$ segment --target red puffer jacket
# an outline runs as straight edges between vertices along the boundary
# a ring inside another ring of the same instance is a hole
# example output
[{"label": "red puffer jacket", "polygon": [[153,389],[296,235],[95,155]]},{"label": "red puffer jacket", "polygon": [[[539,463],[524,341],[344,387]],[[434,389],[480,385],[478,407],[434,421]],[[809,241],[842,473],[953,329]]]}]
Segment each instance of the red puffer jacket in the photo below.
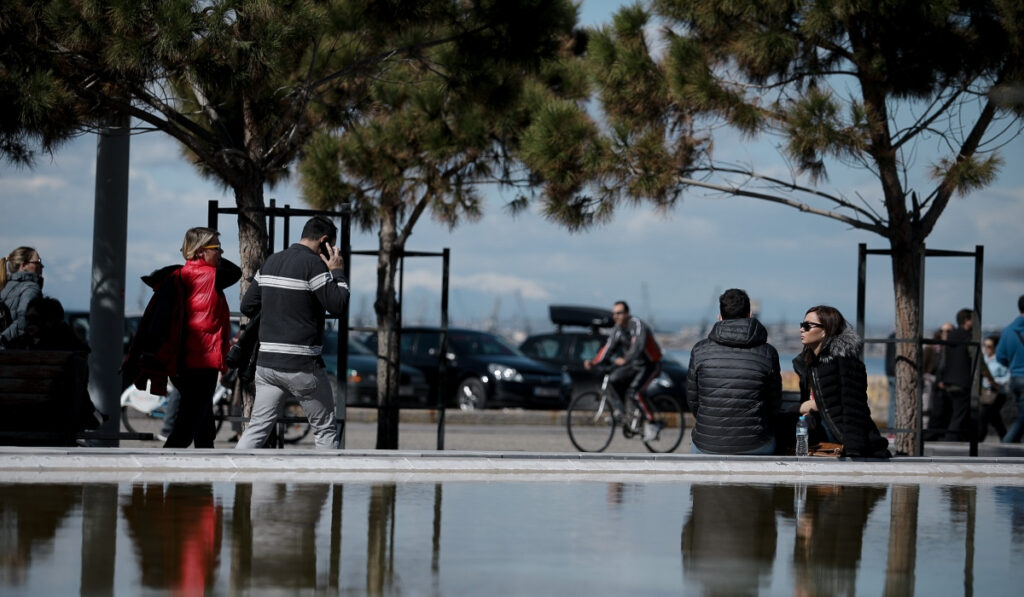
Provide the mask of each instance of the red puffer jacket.
[{"label": "red puffer jacket", "polygon": [[217,269],[201,259],[194,259],[188,261],[181,270],[181,279],[186,288],[187,330],[185,345],[184,366],[189,369],[198,368],[214,368],[222,372],[226,371],[224,357],[228,349],[230,337],[230,312],[224,293],[216,287]]}]

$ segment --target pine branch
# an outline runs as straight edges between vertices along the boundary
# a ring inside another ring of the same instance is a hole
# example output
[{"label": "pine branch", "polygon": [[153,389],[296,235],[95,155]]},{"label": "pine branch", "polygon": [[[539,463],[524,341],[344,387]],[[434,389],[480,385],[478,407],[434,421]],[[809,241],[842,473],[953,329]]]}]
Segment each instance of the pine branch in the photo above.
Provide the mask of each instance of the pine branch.
[{"label": "pine branch", "polygon": [[[955,166],[948,169],[939,186],[934,196],[934,203],[925,214],[921,224],[921,231],[922,237],[927,236],[932,230],[951,198],[956,188],[956,182],[954,178]],[[997,106],[989,99],[960,149],[955,163],[959,164],[974,155],[984,135],[995,116]]]},{"label": "pine branch", "polygon": [[[897,131],[892,142],[892,149],[897,150],[904,144],[913,139],[919,134],[930,129],[931,124],[936,121],[939,117],[945,115],[947,110],[954,104],[965,90],[961,88],[953,92],[948,100],[943,103],[940,108],[934,111],[931,115],[924,119],[920,120],[904,132],[902,131]],[[932,103],[933,107],[938,100],[937,97]],[[937,131],[933,131],[937,134],[942,135]]]},{"label": "pine branch", "polygon": [[396,55],[411,53],[417,50],[423,50],[453,42],[465,36],[481,32],[491,28],[492,24],[486,24],[473,29],[444,38],[404,46],[392,49],[369,56],[352,64],[345,68],[325,76],[309,85],[309,89],[315,90],[336,79],[347,76],[364,68],[387,60]]},{"label": "pine branch", "polygon": [[875,223],[867,222],[836,212],[813,207],[805,203],[777,196],[744,189],[740,187],[715,184],[690,178],[683,177],[678,180],[681,184],[719,191],[730,195],[748,197],[786,205],[804,212],[822,216],[842,222],[854,228],[865,230],[884,236],[888,236],[888,230],[885,226]]},{"label": "pine branch", "polygon": [[832,202],[841,208],[845,208],[860,214],[871,221],[873,225],[883,225],[882,220],[877,215],[857,206],[842,198],[821,191],[817,189],[805,187],[794,182],[789,182],[769,176],[759,174],[751,170],[745,170],[737,168],[716,167],[696,169],[695,171],[722,172],[742,175],[754,179],[762,180],[783,188],[820,197]]}]

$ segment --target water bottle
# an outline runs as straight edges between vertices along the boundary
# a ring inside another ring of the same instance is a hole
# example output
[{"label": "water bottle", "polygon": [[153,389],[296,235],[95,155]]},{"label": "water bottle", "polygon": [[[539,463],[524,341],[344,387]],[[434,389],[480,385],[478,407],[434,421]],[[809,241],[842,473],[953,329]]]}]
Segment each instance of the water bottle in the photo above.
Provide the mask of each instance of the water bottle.
[{"label": "water bottle", "polygon": [[796,456],[800,457],[804,457],[808,456],[808,423],[805,415],[800,416],[796,426]]}]

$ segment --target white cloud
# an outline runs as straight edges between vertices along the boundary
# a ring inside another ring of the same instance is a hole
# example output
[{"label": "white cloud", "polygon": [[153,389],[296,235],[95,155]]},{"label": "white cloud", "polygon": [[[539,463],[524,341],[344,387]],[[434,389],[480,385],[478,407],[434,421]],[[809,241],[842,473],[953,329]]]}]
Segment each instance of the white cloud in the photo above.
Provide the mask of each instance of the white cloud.
[{"label": "white cloud", "polygon": [[[524,299],[545,301],[552,298],[552,294],[541,283],[536,280],[519,276],[494,272],[481,272],[467,275],[450,275],[449,285],[451,290],[461,290],[506,295],[512,295],[519,292]],[[432,292],[440,292],[441,286],[441,272],[424,269],[417,269],[406,273],[404,280],[405,290],[420,288]]]},{"label": "white cloud", "polygon": [[36,175],[34,176],[24,177],[4,178],[0,179],[0,193],[7,194],[35,195],[41,192],[58,190],[66,187],[67,183],[62,179],[54,176]]}]

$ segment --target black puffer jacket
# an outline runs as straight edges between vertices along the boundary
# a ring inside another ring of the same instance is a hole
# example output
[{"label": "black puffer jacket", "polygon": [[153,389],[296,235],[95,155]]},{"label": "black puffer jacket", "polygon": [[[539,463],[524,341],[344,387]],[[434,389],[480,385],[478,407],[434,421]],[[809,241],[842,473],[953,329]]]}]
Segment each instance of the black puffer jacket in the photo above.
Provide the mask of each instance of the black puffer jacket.
[{"label": "black puffer jacket", "polygon": [[809,364],[802,353],[793,360],[794,369],[800,378],[801,404],[809,399],[812,388],[818,409],[819,421],[826,426],[839,443],[844,444],[844,455],[867,457],[888,457],[888,441],[881,436],[871,417],[867,399],[867,385],[866,372],[862,357],[862,341],[849,326],[841,334],[826,338],[818,355],[812,357]]},{"label": "black puffer jacket", "polygon": [[754,318],[720,320],[712,329],[707,339],[701,341],[692,348],[687,381],[687,402],[697,421],[691,439],[702,452],[734,454],[752,451],[767,444],[774,435],[773,419],[781,401],[781,379],[778,352],[767,341],[767,330]]}]

